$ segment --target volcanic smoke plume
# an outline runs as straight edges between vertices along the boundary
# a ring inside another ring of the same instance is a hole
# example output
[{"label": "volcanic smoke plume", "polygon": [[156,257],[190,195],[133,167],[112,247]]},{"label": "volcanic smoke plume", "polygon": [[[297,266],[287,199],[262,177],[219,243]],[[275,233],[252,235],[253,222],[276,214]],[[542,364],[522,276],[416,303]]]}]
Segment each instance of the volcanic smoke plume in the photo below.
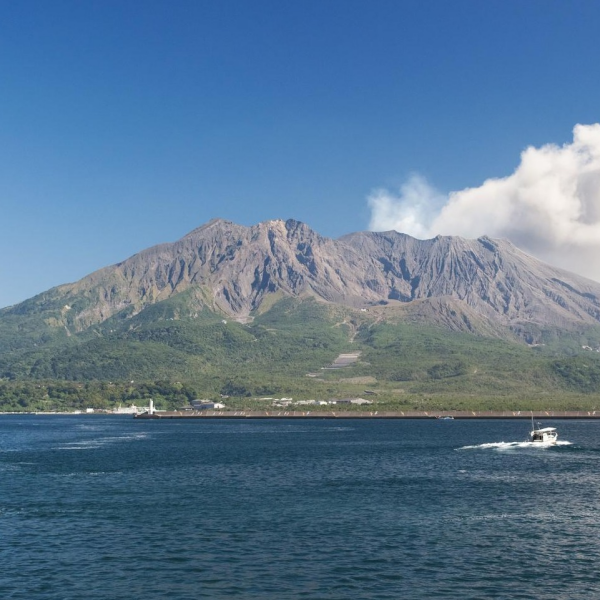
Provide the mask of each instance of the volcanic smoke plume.
[{"label": "volcanic smoke plume", "polygon": [[471,238],[487,235],[494,238],[506,238],[525,251],[545,261],[600,281],[600,124],[574,126],[573,142],[562,146],[550,144],[538,148],[528,147],[521,155],[521,162],[513,174],[503,178],[486,180],[480,187],[461,190],[444,196],[419,175],[414,175],[395,193],[382,189],[375,190],[369,197],[371,212],[370,230],[379,231],[394,229],[422,239],[441,235],[458,235]]}]

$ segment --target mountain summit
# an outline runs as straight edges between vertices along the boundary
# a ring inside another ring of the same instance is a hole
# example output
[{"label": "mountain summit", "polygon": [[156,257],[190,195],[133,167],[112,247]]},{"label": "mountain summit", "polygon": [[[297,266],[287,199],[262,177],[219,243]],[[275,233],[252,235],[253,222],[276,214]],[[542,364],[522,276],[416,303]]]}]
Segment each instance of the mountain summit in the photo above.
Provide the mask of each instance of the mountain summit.
[{"label": "mountain summit", "polygon": [[128,319],[167,299],[186,293],[185,310],[196,311],[206,308],[243,321],[260,310],[264,303],[284,296],[312,298],[357,309],[376,310],[383,319],[387,310],[446,325],[452,328],[480,331],[510,331],[533,342],[538,327],[569,327],[600,324],[600,284],[543,263],[526,254],[507,241],[484,237],[474,240],[441,236],[423,241],[395,231],[353,233],[334,240],[321,236],[303,223],[293,220],[270,220],[247,228],[218,218],[194,230],[176,242],[153,246],[118,264],[101,269],[75,283],[59,286],[17,305],[0,311],[0,321],[17,323],[22,316],[35,315],[51,328],[63,328],[69,334],[80,332],[113,318]]}]

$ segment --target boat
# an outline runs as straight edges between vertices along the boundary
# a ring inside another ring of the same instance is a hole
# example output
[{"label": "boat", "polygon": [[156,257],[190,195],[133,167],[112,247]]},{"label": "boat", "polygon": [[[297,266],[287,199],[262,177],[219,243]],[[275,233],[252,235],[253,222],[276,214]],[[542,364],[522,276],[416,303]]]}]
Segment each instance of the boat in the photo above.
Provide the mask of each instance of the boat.
[{"label": "boat", "polygon": [[452,416],[437,416],[439,417],[435,417],[439,420],[454,420],[454,417]]},{"label": "boat", "polygon": [[558,438],[558,434],[556,428],[550,427],[542,428],[540,423],[537,423],[537,429],[534,423],[532,414],[532,430],[530,433],[530,442],[534,443],[547,444],[556,444]]}]

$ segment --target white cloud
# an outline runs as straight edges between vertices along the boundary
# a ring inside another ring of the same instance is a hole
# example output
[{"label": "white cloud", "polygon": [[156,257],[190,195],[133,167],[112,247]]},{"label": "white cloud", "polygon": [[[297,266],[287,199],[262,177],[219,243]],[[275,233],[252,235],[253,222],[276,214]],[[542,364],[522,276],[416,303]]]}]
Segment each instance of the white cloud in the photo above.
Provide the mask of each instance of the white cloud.
[{"label": "white cloud", "polygon": [[438,234],[455,235],[472,238],[484,235],[511,240],[515,245],[545,261],[600,281],[600,124],[575,125],[573,142],[559,147],[551,143],[540,148],[529,147],[521,155],[521,162],[513,174],[504,178],[486,180],[480,187],[465,189],[442,196],[421,177],[412,175],[397,195],[385,190],[376,190],[369,196],[369,204],[372,210],[370,228],[377,231],[394,229],[421,238],[433,237]]},{"label": "white cloud", "polygon": [[379,231],[393,229],[404,232],[419,238],[427,237],[434,217],[441,209],[448,199],[436,190],[421,175],[413,174],[406,183],[401,186],[399,195],[395,196],[385,189],[376,189],[370,196],[368,201],[372,211],[370,229]]}]

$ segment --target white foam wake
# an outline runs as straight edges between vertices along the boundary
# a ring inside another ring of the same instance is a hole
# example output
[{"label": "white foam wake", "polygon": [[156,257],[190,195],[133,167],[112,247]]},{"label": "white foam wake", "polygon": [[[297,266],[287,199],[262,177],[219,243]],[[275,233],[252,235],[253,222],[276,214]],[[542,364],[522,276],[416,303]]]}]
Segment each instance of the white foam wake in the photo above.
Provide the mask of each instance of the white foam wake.
[{"label": "white foam wake", "polygon": [[147,437],[147,433],[135,433],[137,434],[132,434],[117,436],[109,436],[89,439],[72,442],[68,442],[56,447],[57,450],[82,450],[95,449],[107,445],[120,442],[143,439]]},{"label": "white foam wake", "polygon": [[564,440],[562,441],[558,441],[554,443],[532,442],[524,441],[526,442],[503,442],[485,443],[477,445],[470,445],[459,448],[459,450],[478,449],[486,449],[507,450],[521,448],[549,448],[553,446],[564,446],[571,445],[571,442]]}]

